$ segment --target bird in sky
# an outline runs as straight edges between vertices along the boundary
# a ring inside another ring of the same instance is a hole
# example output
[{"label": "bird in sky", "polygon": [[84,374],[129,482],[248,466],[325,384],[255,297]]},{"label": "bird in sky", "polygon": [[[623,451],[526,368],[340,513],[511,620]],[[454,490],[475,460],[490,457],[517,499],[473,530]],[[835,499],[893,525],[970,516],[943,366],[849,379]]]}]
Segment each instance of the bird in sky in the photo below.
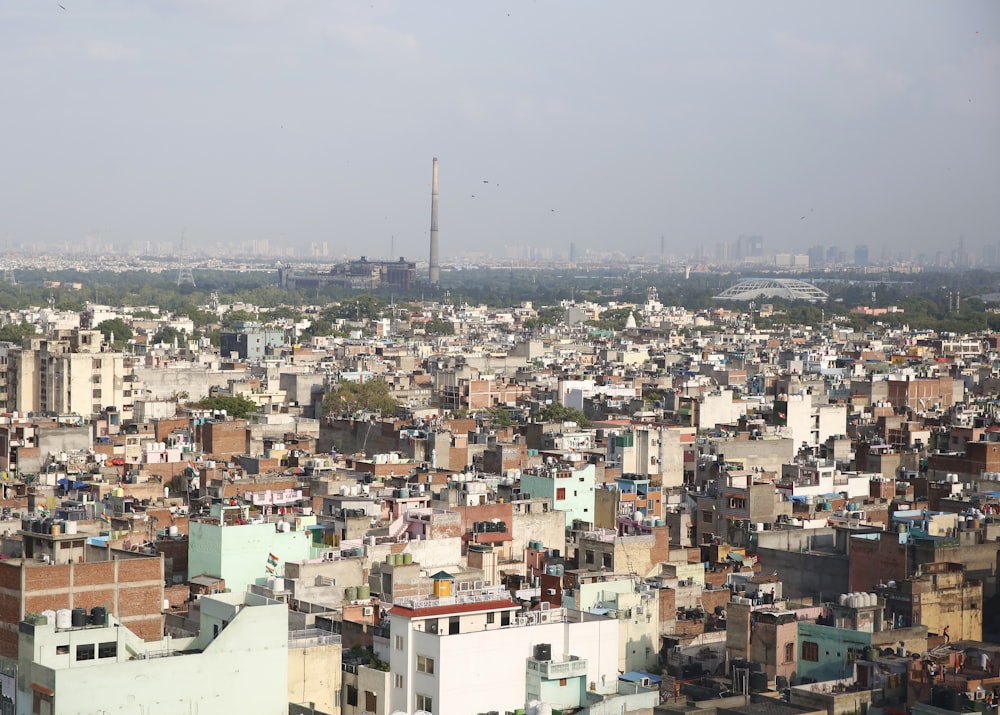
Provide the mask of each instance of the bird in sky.
[{"label": "bird in sky", "polygon": [[65,11],[66,9],[66,7],[64,5],[60,4],[57,3],[60,8]]}]

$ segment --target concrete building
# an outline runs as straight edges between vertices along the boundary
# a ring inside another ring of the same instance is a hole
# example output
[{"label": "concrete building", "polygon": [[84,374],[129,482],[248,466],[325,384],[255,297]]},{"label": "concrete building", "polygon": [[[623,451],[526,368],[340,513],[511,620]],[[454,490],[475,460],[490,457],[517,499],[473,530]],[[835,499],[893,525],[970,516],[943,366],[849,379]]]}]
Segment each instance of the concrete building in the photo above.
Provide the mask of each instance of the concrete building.
[{"label": "concrete building", "polygon": [[504,588],[487,588],[451,594],[451,578],[445,573],[435,577],[435,595],[399,600],[389,612],[388,659],[391,674],[390,709],[408,712],[421,709],[437,715],[473,715],[491,710],[512,711],[525,706],[528,680],[526,664],[537,644],[549,644],[552,652],[569,661],[573,655],[586,662],[587,690],[608,693],[617,692],[618,659],[616,649],[607,646],[618,642],[618,620],[605,618],[588,620],[559,608],[520,614]]},{"label": "concrete building", "polygon": [[659,621],[659,597],[656,590],[628,575],[595,571],[588,573],[580,571],[576,575],[574,588],[563,595],[563,606],[570,609],[617,619],[619,623],[618,671],[646,670],[656,666],[660,642]]},{"label": "concrete building", "polygon": [[20,623],[17,686],[17,715],[91,715],[96,712],[118,713],[133,712],[251,712],[266,715],[288,714],[288,642],[286,605],[247,592],[204,596],[199,600],[200,624],[198,636],[146,643],[111,616],[93,610],[73,623],[62,623],[60,615]]},{"label": "concrete building", "polygon": [[132,385],[125,380],[124,354],[105,349],[103,334],[95,330],[75,330],[65,333],[57,333],[55,337],[33,337],[28,339],[19,351],[11,351],[8,357],[8,392],[16,410],[23,412],[41,412],[64,414],[95,415],[111,405],[126,418],[131,417],[134,403]]},{"label": "concrete building", "polygon": [[188,571],[192,577],[207,575],[226,580],[226,586],[236,592],[244,591],[248,585],[262,582],[271,574],[268,570],[270,554],[276,556],[278,565],[271,565],[279,575],[283,572],[281,564],[287,561],[304,561],[312,556],[312,539],[310,531],[303,528],[293,529],[294,521],[251,521],[249,507],[242,505],[233,506],[214,504],[207,519],[192,519],[189,523],[189,548]]},{"label": "concrete building", "polygon": [[289,632],[288,645],[288,702],[315,711],[331,715],[340,715],[341,711],[342,665],[341,636],[314,628]]},{"label": "concrete building", "polygon": [[577,520],[594,523],[594,497],[596,470],[595,465],[578,462],[561,462],[523,471],[521,477],[521,492],[535,498],[542,497],[551,500],[553,510],[564,512],[567,529]]},{"label": "concrete building", "polygon": [[917,575],[876,588],[877,593],[885,600],[885,618],[899,628],[921,624],[925,625],[931,634],[945,635],[953,641],[982,639],[983,616],[983,587],[981,582],[967,579],[964,564],[942,562],[922,564]]},{"label": "concrete building", "polygon": [[593,522],[596,526],[606,528],[616,528],[620,517],[644,519],[655,525],[660,524],[664,518],[663,487],[654,484],[647,478],[633,474],[628,474],[616,479],[614,485],[605,485],[595,491],[595,505]]},{"label": "concrete building", "polygon": [[223,331],[220,335],[220,355],[224,358],[236,357],[241,360],[253,360],[260,359],[280,348],[288,342],[285,331],[280,329],[264,327],[254,323],[242,323],[236,325],[234,331]]},{"label": "concrete building", "polygon": [[670,488],[684,483],[685,469],[685,454],[693,449],[696,429],[670,426],[633,423],[626,428],[609,430],[607,437],[607,465],[621,468],[621,472],[648,476],[657,476],[664,487]]}]

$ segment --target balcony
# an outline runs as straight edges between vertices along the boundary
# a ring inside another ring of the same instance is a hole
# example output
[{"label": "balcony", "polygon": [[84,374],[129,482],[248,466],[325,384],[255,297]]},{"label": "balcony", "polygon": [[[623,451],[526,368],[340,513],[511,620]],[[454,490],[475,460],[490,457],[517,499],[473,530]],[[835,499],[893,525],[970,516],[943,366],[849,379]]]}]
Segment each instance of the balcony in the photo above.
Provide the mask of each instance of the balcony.
[{"label": "balcony", "polygon": [[587,673],[587,664],[586,660],[582,660],[575,656],[571,656],[569,661],[536,661],[539,673],[543,678],[552,680],[584,676],[585,677]]},{"label": "balcony", "polygon": [[288,648],[292,649],[322,647],[341,644],[341,636],[321,629],[313,628],[289,632]]}]

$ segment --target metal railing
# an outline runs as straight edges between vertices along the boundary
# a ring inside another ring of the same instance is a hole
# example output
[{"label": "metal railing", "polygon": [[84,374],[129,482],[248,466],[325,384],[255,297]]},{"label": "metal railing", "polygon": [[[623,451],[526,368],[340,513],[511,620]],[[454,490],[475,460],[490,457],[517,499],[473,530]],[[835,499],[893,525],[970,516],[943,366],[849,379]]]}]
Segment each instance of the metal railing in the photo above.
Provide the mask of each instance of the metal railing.
[{"label": "metal railing", "polygon": [[316,647],[334,645],[339,645],[341,642],[341,636],[321,629],[313,628],[295,631],[290,631],[288,639],[288,649]]}]

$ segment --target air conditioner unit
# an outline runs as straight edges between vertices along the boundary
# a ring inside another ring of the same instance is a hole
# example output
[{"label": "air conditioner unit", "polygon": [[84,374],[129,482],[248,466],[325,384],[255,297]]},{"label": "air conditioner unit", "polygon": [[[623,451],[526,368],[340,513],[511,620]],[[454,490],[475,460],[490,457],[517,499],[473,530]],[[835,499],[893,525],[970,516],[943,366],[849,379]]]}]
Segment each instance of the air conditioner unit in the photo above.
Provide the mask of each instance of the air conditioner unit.
[{"label": "air conditioner unit", "polygon": [[680,645],[675,645],[672,650],[676,653],[681,653],[682,651],[682,646]]},{"label": "air conditioner unit", "polygon": [[550,614],[546,612],[547,613],[540,613],[539,616],[539,621],[542,623],[547,623],[549,622]]},{"label": "air conditioner unit", "polygon": [[374,612],[374,608],[372,606],[368,606],[363,608],[363,615],[366,616],[372,616]]}]

